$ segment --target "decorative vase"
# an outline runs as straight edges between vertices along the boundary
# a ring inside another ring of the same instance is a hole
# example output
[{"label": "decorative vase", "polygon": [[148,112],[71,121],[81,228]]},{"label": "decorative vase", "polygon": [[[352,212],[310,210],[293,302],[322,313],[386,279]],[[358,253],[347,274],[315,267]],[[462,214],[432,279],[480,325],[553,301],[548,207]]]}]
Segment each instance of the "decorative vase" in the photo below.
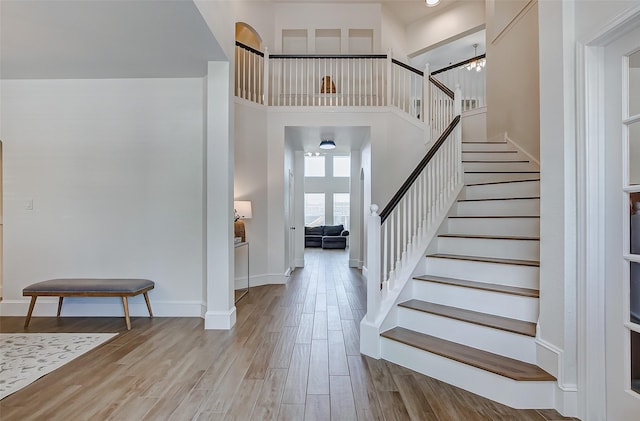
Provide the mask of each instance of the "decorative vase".
[{"label": "decorative vase", "polygon": [[241,238],[241,242],[245,242],[246,241],[245,228],[244,222],[241,220],[239,220],[234,222],[234,235],[235,237],[239,237]]}]

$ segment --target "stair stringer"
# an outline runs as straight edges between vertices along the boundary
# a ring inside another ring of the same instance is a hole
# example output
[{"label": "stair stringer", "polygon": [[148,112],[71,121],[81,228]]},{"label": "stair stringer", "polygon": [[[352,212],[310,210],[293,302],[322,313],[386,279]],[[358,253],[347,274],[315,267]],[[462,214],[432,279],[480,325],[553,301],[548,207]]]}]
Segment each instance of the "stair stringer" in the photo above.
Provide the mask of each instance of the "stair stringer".
[{"label": "stair stringer", "polygon": [[421,268],[427,251],[437,237],[442,228],[446,226],[448,218],[455,209],[455,205],[463,191],[464,183],[458,183],[453,189],[448,199],[444,204],[440,213],[436,215],[430,228],[423,234],[419,236],[408,251],[406,257],[402,262],[401,269],[395,275],[392,288],[382,290],[380,310],[372,322],[366,315],[360,323],[360,353],[377,359],[381,357],[381,334],[384,330],[397,325],[397,304],[409,298],[412,294],[412,280],[416,273],[416,269]]}]

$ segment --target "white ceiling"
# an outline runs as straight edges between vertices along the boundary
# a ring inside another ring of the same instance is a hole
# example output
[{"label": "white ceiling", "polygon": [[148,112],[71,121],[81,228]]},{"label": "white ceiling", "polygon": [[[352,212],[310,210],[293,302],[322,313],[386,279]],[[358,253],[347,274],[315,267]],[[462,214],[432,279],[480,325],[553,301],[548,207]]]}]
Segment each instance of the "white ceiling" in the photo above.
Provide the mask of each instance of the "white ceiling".
[{"label": "white ceiling", "polygon": [[224,59],[222,51],[192,0],[115,1],[111,0],[0,0],[0,77],[4,79],[86,78],[182,77],[197,77],[206,75],[206,62]]},{"label": "white ceiling", "polygon": [[296,126],[296,127],[285,127],[285,141],[291,146],[294,151],[314,152],[327,152],[319,148],[320,141],[323,139],[330,139],[335,141],[337,147],[330,153],[342,153],[347,154],[354,150],[359,150],[370,135],[370,128],[361,126],[334,126],[308,127]]},{"label": "white ceiling", "polygon": [[[437,12],[460,0],[441,0],[437,6],[427,8],[425,0],[327,0],[326,3],[382,3],[385,8],[399,19],[405,25],[425,17]],[[320,2],[323,0],[270,0],[276,3],[315,3]]]}]

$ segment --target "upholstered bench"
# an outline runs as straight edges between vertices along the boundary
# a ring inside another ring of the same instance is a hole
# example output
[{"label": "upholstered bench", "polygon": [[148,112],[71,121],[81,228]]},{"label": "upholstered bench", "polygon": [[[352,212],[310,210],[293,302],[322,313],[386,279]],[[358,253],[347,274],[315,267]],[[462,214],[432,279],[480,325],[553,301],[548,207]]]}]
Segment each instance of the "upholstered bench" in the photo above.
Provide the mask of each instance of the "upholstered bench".
[{"label": "upholstered bench", "polygon": [[126,325],[129,331],[131,327],[128,304],[128,297],[136,296],[143,293],[149,313],[149,317],[153,317],[150,303],[147,292],[154,288],[154,282],[146,279],[104,279],[87,278],[83,279],[53,279],[33,284],[28,286],[23,289],[23,296],[31,296],[31,300],[24,327],[28,327],[36,301],[38,296],[55,296],[59,297],[57,316],[59,319],[61,312],[64,297],[121,297],[123,303]]}]

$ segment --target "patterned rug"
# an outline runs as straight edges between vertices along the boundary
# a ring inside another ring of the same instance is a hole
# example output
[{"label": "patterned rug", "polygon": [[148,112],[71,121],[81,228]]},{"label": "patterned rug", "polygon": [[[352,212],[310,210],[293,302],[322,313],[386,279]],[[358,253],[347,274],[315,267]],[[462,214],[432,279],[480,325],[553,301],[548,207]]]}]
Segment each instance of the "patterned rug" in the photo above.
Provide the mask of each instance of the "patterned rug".
[{"label": "patterned rug", "polygon": [[22,333],[18,334],[0,334],[0,400],[17,391],[45,375],[94,348],[117,335],[117,333],[100,334],[84,333]]}]

